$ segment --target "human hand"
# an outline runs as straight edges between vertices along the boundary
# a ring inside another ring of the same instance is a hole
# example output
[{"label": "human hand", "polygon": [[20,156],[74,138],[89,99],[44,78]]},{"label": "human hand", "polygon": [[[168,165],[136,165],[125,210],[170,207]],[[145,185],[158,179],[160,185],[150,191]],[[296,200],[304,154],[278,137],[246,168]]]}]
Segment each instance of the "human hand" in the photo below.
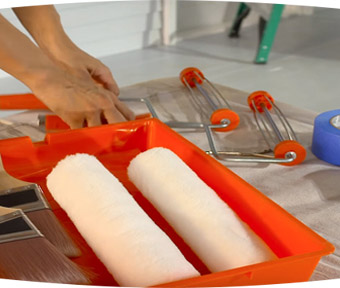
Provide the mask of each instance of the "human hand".
[{"label": "human hand", "polygon": [[[68,45],[64,45],[63,49],[54,49],[53,54],[49,54],[50,58],[59,66],[62,66],[66,70],[77,76],[78,79],[82,79],[88,81],[88,84],[92,83],[97,85],[100,91],[110,97],[115,105],[121,113],[127,120],[131,120],[135,119],[135,116],[131,110],[122,102],[118,100],[119,89],[109,68],[99,60],[86,53],[76,46],[71,43]],[[112,93],[105,93],[104,89]],[[116,116],[117,121],[112,122],[117,122],[120,117]]]},{"label": "human hand", "polygon": [[50,53],[50,57],[55,61],[75,70],[79,73],[86,73],[91,76],[92,80],[96,83],[102,85],[106,89],[112,92],[117,96],[119,95],[119,89],[117,84],[109,68],[105,65],[99,60],[93,57],[80,49],[76,46],[72,45],[66,45],[60,50],[55,49],[53,55]]},{"label": "human hand", "polygon": [[106,66],[77,47],[66,34],[61,24],[60,17],[55,8],[49,4],[41,6],[21,7],[13,9],[17,16],[36,42],[37,46],[19,31],[6,22],[2,21],[0,35],[6,35],[6,37],[0,37],[0,56],[5,55],[1,59],[3,69],[27,85],[36,96],[73,128],[79,128],[86,124],[90,127],[106,123],[111,123],[134,119],[134,114],[125,104],[118,100],[119,89],[110,71]]},{"label": "human hand", "polygon": [[60,18],[53,6],[30,6],[32,7],[16,8],[15,11],[20,20],[32,36],[38,46],[0,15],[0,35],[6,35],[0,38],[0,67],[28,86],[37,97],[73,128],[79,128],[85,125],[92,126],[135,119],[132,111],[118,99],[119,90],[111,74],[110,70],[99,61],[79,49],[67,36],[61,25]]},{"label": "human hand", "polygon": [[106,123],[112,123],[121,122],[134,119],[134,113],[123,103],[122,103],[112,91],[106,89],[100,85],[96,85],[88,74],[84,73],[65,67],[63,69],[57,66],[53,69],[48,70],[44,77],[38,78],[31,87],[32,92],[54,112],[62,118],[72,129],[84,127],[85,125],[90,126],[97,126]]}]

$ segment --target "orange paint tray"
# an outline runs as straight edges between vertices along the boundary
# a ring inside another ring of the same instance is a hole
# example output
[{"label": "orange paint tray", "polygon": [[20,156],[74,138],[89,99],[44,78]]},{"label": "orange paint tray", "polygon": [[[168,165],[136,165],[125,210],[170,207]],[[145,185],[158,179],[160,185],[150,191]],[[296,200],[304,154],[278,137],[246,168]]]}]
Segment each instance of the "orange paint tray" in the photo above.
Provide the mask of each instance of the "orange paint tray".
[{"label": "orange paint tray", "polygon": [[[6,170],[12,175],[20,179],[40,184],[56,215],[78,244],[82,250],[82,256],[72,260],[91,272],[93,285],[116,286],[116,282],[83,239],[65,213],[52,198],[46,187],[46,177],[59,160],[70,154],[79,153],[86,153],[94,155],[119,179],[153,220],[166,232],[190,262],[201,272],[202,276],[170,283],[165,283],[158,286],[186,287],[211,286],[230,286],[283,283],[305,281],[309,279],[321,257],[331,253],[335,249],[332,245],[296,219],[279,206],[221,164],[162,123],[156,119],[148,119],[98,127],[80,129],[48,134],[43,142],[32,143],[29,137],[0,140],[0,150]],[[170,149],[185,161],[240,217],[244,221],[261,237],[278,256],[277,260],[242,267],[217,273],[211,273],[153,207],[128,180],[127,173],[127,167],[131,159],[139,153],[153,147],[165,147]]]}]

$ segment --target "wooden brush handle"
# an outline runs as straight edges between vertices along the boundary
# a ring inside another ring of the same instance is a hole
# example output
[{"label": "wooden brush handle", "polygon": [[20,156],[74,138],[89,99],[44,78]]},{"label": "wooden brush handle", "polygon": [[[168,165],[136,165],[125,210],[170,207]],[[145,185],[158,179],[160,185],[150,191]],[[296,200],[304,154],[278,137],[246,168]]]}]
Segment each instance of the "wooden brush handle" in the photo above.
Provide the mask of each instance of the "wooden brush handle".
[{"label": "wooden brush handle", "polygon": [[32,184],[32,183],[20,180],[8,174],[5,169],[2,162],[1,155],[0,157],[0,191],[3,190],[20,187],[25,186]]},{"label": "wooden brush handle", "polygon": [[0,207],[0,216],[6,215],[13,212],[20,210],[21,209],[8,208],[1,206]]}]

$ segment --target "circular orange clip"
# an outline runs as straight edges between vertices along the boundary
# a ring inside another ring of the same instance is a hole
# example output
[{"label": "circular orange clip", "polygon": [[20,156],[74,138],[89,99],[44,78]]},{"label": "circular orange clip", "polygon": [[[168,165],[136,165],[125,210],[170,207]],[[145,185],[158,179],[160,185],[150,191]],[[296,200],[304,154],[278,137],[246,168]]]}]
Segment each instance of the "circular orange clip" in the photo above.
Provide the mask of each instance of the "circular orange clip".
[{"label": "circular orange clip", "polygon": [[181,71],[180,75],[180,79],[184,85],[186,85],[185,80],[190,86],[191,87],[195,87],[195,81],[196,79],[197,83],[202,84],[203,80],[201,79],[205,79],[204,75],[203,74],[198,68],[192,67],[188,67]]},{"label": "circular orange clip", "polygon": [[281,142],[275,147],[274,152],[275,157],[280,158],[285,158],[285,155],[289,152],[293,152],[296,154],[296,158],[291,162],[287,163],[282,163],[282,165],[289,166],[293,166],[299,164],[304,161],[304,160],[306,156],[306,151],[304,147],[299,143],[297,141],[291,140],[286,140]]},{"label": "circular orange clip", "polygon": [[274,99],[273,98],[268,92],[264,91],[255,91],[249,95],[247,100],[248,102],[249,107],[254,111],[255,111],[254,105],[253,105],[254,103],[257,109],[260,113],[264,112],[262,106],[263,103],[267,109],[270,110],[272,107],[272,103],[274,103]]},{"label": "circular orange clip", "polygon": [[217,110],[213,112],[210,118],[211,125],[212,124],[222,124],[222,120],[226,119],[230,121],[230,123],[227,127],[223,128],[214,128],[215,131],[223,132],[230,131],[236,128],[239,124],[240,120],[238,114],[230,109],[223,108]]}]

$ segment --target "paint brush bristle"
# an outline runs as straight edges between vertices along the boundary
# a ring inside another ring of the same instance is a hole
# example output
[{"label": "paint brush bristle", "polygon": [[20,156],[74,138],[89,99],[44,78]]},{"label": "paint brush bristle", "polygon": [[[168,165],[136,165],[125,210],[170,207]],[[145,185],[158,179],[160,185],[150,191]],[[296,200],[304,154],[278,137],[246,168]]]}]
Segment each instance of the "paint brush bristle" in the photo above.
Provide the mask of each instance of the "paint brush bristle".
[{"label": "paint brush bristle", "polygon": [[62,253],[69,257],[77,257],[81,255],[80,249],[77,246],[66,232],[56,217],[50,209],[42,209],[44,210],[39,210],[31,212],[26,212],[26,214],[33,223],[44,236],[48,240]]},{"label": "paint brush bristle", "polygon": [[21,209],[6,208],[0,206],[0,277],[10,279],[33,281],[62,283],[79,284],[90,284],[87,275],[74,263],[63,254],[45,238],[24,213]]},{"label": "paint brush bristle", "polygon": [[29,239],[14,241],[0,244],[0,277],[3,278],[20,280],[44,282],[64,283],[75,284],[89,284],[89,280],[83,271],[81,271],[79,267],[59,251],[47,240],[43,237],[36,237]]},{"label": "paint brush bristle", "polygon": [[64,254],[69,257],[77,257],[81,255],[81,251],[80,250],[71,238],[53,213],[40,187],[36,184],[31,183],[25,186],[21,186],[0,191],[0,206],[22,209],[24,213],[28,216],[33,223],[41,232],[45,237],[49,241]]}]

